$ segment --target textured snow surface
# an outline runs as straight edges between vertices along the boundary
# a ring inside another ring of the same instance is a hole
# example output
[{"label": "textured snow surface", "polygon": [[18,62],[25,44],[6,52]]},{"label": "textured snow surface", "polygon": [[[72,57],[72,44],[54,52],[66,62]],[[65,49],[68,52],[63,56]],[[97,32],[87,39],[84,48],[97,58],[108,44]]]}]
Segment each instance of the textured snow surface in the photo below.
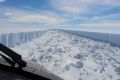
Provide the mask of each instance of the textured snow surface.
[{"label": "textured snow surface", "polygon": [[120,80],[120,48],[114,47],[112,47],[109,43],[105,43],[97,41],[70,34],[63,32],[65,31],[55,30],[49,30],[44,34],[38,38],[31,41],[15,47],[15,48],[12,49],[14,50],[22,55],[22,57],[28,60],[41,64],[43,64],[47,69],[56,74],[62,78],[66,80]]}]

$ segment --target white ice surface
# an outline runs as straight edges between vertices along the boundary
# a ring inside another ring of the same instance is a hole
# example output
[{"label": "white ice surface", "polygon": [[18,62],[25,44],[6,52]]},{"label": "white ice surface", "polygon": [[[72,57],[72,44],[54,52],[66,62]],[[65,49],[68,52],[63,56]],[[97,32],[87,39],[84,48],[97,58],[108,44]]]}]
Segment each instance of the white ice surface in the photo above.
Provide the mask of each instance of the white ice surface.
[{"label": "white ice surface", "polygon": [[43,64],[47,69],[65,79],[66,80],[119,80],[120,78],[120,48],[114,47],[113,47],[108,43],[107,43],[96,41],[78,36],[77,36],[63,32],[64,31],[54,30],[49,30],[43,35],[37,39],[35,39],[31,41],[21,45],[14,48],[12,49],[14,50],[20,54],[22,55],[22,57],[28,60],[41,64]]}]

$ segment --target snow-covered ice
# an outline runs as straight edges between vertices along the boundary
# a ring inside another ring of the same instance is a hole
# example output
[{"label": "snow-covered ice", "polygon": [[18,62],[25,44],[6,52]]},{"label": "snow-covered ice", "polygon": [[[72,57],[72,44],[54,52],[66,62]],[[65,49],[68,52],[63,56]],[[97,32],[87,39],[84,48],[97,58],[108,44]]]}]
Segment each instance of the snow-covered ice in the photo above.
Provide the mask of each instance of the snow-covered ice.
[{"label": "snow-covered ice", "polygon": [[101,41],[96,41],[86,38],[70,34],[63,31],[57,30],[48,30],[41,36],[39,36],[39,38],[34,39],[26,43],[20,45],[13,48],[12,49],[22,55],[23,58],[37,63],[42,64],[49,70],[54,73],[58,75],[62,78],[66,80],[119,80],[120,78],[120,48],[111,46],[109,43],[99,42]]}]

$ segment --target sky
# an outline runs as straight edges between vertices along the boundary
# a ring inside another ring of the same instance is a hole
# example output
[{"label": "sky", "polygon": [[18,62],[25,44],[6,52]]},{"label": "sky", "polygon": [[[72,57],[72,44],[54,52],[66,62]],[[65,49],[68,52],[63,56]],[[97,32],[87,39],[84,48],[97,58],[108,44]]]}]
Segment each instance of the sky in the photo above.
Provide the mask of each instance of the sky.
[{"label": "sky", "polygon": [[0,29],[22,29],[46,29],[64,29],[86,31],[100,32],[119,33],[120,33],[120,0],[0,0]]}]

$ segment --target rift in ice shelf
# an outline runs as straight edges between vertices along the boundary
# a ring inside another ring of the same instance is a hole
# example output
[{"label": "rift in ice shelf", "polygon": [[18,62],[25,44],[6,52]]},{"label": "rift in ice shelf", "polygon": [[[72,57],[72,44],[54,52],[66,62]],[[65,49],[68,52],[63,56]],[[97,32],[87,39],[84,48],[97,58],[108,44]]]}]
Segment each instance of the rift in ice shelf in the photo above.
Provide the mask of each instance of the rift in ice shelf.
[{"label": "rift in ice shelf", "polygon": [[[42,66],[36,63],[33,63],[29,61],[26,61],[22,60],[22,59],[21,55],[18,54],[4,45],[0,43],[0,49],[1,53],[0,54],[3,59],[11,65],[12,66],[4,65],[4,63],[0,63],[0,80],[2,79],[3,80],[19,80],[17,79],[24,80],[64,80],[62,79],[56,75],[52,73],[46,69]],[[19,67],[15,67],[15,64],[19,65],[17,66]]]}]

